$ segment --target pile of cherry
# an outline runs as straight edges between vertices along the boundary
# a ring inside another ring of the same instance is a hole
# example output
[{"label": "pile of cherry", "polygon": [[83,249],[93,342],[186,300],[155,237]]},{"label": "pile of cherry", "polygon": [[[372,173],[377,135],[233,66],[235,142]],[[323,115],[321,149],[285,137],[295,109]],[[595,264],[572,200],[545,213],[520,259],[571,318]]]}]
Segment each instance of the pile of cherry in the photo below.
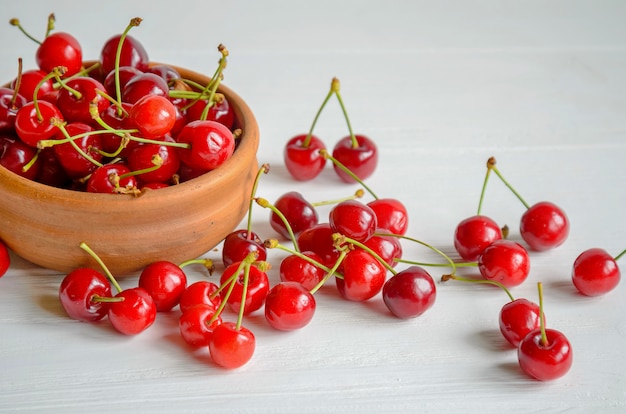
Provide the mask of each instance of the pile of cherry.
[{"label": "pile of cherry", "polygon": [[[222,241],[221,256],[224,268],[217,283],[206,279],[189,284],[183,268],[200,263],[213,274],[213,261],[201,258],[178,264],[162,260],[143,268],[135,287],[122,289],[98,254],[84,243],[79,246],[99,263],[102,271],[79,267],[65,276],[59,288],[59,301],[70,318],[89,323],[107,319],[118,332],[135,336],[154,324],[158,312],[171,312],[178,308],[180,337],[192,348],[208,348],[213,362],[228,369],[240,368],[252,358],[257,343],[254,334],[244,324],[248,315],[262,310],[269,326],[281,332],[307,327],[316,312],[316,297],[321,287],[332,282],[343,299],[355,302],[382,299],[393,318],[416,318],[433,306],[437,295],[436,282],[425,267],[448,266],[450,270],[440,280],[498,285],[511,299],[500,309],[499,325],[502,336],[516,348],[521,369],[538,380],[552,380],[567,374],[573,360],[571,344],[562,332],[545,327],[541,282],[538,286],[539,304],[524,298],[514,299],[508,288],[524,283],[530,270],[528,249],[544,251],[559,247],[568,238],[569,222],[565,212],[552,202],[526,203],[499,171],[494,158],[489,159],[477,214],[460,222],[454,233],[454,245],[462,261],[455,261],[432,245],[406,235],[409,221],[407,208],[396,198],[381,198],[363,181],[377,169],[377,147],[370,138],[354,134],[335,78],[308,132],[287,141],[283,155],[288,172],[298,181],[313,180],[330,161],[340,180],[364,187],[345,199],[312,203],[296,191],[285,193],[273,203],[255,194],[262,176],[270,172],[269,164],[260,166],[250,198],[247,227],[233,231]],[[193,149],[206,147],[198,137],[222,128],[230,134],[228,154],[233,150],[232,120],[225,129],[223,121],[230,118],[227,101],[216,92],[227,55],[225,48],[213,82],[206,89],[186,86],[169,68],[147,67],[140,44],[124,33],[104,45],[101,60],[93,70],[107,74],[101,88],[91,76],[75,76],[83,71],[81,54],[71,59],[57,49],[79,51],[66,34],[49,34],[38,49],[39,71],[21,73],[13,90],[2,95],[2,134],[9,123],[17,136],[3,137],[2,166],[18,151],[8,149],[16,142],[22,142],[22,165],[12,171],[22,175],[53,158],[46,155],[46,144],[55,139],[63,144],[51,145],[55,152],[71,153],[75,163],[89,165],[92,170],[71,173],[72,189],[82,181],[89,182],[103,166],[131,164],[130,172],[105,173],[109,186],[107,192],[128,192],[137,185],[123,182],[123,178],[159,173],[170,158],[180,158],[180,164],[164,182],[171,181],[173,176],[190,177],[207,170],[217,156]],[[571,275],[573,284],[584,296],[602,295],[614,289],[621,279],[617,261],[626,251],[614,257],[604,250],[595,248],[583,252],[574,262]],[[490,174],[495,173],[527,209],[520,219],[519,232],[526,245],[507,239],[508,230],[480,212]],[[312,131],[330,98],[337,97],[350,133],[330,151]],[[403,258],[403,243],[417,243],[437,253],[443,260],[438,263],[421,263]],[[274,238],[261,239],[252,227],[251,212],[257,206],[269,209]],[[277,270],[281,281],[270,285],[268,252],[274,248],[286,253]],[[162,101],[175,108],[166,132],[161,121],[145,115],[160,112]],[[144,78],[163,80],[168,89],[146,93]],[[477,266],[481,277],[467,278],[457,275],[458,267]],[[73,102],[81,119],[72,119],[71,110],[52,110],[56,103]],[[0,242],[0,276],[10,265],[6,247]],[[110,147],[101,150],[94,142],[82,143],[93,137],[111,139]],[[30,83],[32,100],[24,103],[16,92]],[[319,205],[331,205],[326,221],[319,218]],[[140,165],[132,163],[133,154],[144,151]],[[42,138],[41,130],[54,129],[54,133]],[[60,168],[67,168],[61,156],[57,158]],[[105,153],[111,155],[106,163],[100,162]],[[43,173],[32,176],[41,179],[51,175]],[[53,55],[66,60],[49,62]],[[38,122],[39,116],[47,116],[48,122]],[[234,316],[227,320],[226,309]],[[360,201],[367,192],[368,202]]]},{"label": "pile of cherry", "polygon": [[[219,167],[233,154],[240,130],[236,129],[234,112],[226,98],[218,90],[229,51],[221,45],[217,48],[222,57],[209,85],[200,85],[181,77],[177,70],[167,65],[150,65],[148,54],[142,43],[128,34],[130,28],[140,25],[141,19],[133,18],[125,31],[108,39],[102,47],[99,60],[85,68],[80,43],[69,33],[51,31],[54,25],[54,15],[50,15],[46,38],[41,41],[34,39],[38,44],[35,55],[38,68],[23,71],[20,58],[17,75],[8,87],[0,88],[0,165],[23,177],[52,186],[82,191],[139,195],[144,188],[155,189],[185,181]],[[10,22],[25,32],[16,18]]]}]

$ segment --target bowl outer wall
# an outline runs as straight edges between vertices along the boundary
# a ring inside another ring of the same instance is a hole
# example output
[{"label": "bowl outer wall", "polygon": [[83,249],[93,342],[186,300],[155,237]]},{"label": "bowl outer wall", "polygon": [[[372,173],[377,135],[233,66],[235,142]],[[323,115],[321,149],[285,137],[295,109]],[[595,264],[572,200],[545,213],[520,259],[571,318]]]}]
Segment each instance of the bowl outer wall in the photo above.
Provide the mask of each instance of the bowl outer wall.
[{"label": "bowl outer wall", "polygon": [[[56,188],[31,181],[0,167],[0,237],[11,250],[24,259],[43,267],[64,272],[80,267],[101,268],[80,246],[83,241],[94,250],[114,275],[121,276],[137,271],[155,260],[168,260],[176,264],[199,257],[215,247],[242,221],[248,210],[251,192],[258,168],[256,156],[259,142],[258,124],[252,112],[242,98],[225,86],[220,86],[219,91],[224,94],[234,109],[238,127],[242,128],[242,135],[233,156],[218,168],[181,184],[157,190],[148,190],[139,197],[120,195],[96,194]],[[203,84],[211,79],[198,73],[174,66],[182,76]]]}]

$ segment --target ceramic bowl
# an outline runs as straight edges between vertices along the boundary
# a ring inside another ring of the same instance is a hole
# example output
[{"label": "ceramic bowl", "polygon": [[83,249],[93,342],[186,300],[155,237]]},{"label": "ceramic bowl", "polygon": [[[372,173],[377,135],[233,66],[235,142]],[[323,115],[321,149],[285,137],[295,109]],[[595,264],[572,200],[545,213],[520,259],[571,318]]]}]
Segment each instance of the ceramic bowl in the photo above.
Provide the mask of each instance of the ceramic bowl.
[{"label": "ceramic bowl", "polygon": [[[56,188],[28,180],[0,167],[0,237],[11,250],[21,257],[42,267],[64,272],[83,266],[98,268],[98,264],[79,246],[81,242],[87,243],[116,276],[123,276],[139,270],[154,260],[167,260],[178,263],[201,256],[219,244],[225,236],[238,226],[247,213],[252,188],[258,167],[256,155],[259,142],[258,124],[251,110],[243,99],[227,87],[221,86],[219,90],[234,108],[237,127],[242,129],[240,140],[233,156],[218,168],[186,182],[157,190],[149,190],[139,197],[109,194],[96,194]],[[205,85],[210,79],[206,76],[183,68],[175,67],[183,77]]]}]

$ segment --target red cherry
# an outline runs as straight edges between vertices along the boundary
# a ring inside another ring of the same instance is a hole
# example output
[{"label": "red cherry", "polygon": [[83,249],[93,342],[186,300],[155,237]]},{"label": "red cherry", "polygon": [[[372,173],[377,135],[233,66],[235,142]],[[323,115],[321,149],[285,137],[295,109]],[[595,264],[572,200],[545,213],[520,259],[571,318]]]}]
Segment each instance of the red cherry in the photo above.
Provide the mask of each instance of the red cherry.
[{"label": "red cherry", "polygon": [[383,286],[382,295],[385,304],[392,314],[399,318],[404,319],[413,318],[421,315],[434,305],[436,298],[436,286],[433,279],[426,270],[418,266],[409,266],[388,279]]},{"label": "red cherry", "polygon": [[542,338],[541,329],[535,329],[526,335],[523,340],[519,343],[518,350],[518,358],[521,369],[532,377],[541,381],[550,381],[561,377],[569,371],[573,362],[573,354],[571,344],[565,335],[559,331],[552,329],[546,329],[545,332],[547,339],[547,344],[543,343]]},{"label": "red cherry", "polygon": [[194,306],[198,304],[205,304],[211,306],[216,309],[221,305],[221,296],[214,293],[220,288],[215,283],[207,281],[197,281],[187,286],[180,298],[179,305],[180,310],[184,313],[186,312]]},{"label": "red cherry", "polygon": [[169,89],[166,81],[158,75],[151,73],[141,73],[128,81],[122,90],[122,101],[133,104],[142,98],[149,95],[167,97]]},{"label": "red cherry", "polygon": [[[281,212],[289,224],[295,236],[299,234],[303,231],[317,224],[319,220],[318,214],[315,208],[303,197],[301,193],[295,191],[291,191],[280,196],[273,206]],[[290,235],[282,219],[273,210],[270,215],[270,224],[272,228],[284,237],[288,239]]]},{"label": "red cherry", "polygon": [[332,230],[360,242],[364,242],[372,237],[378,226],[376,214],[371,207],[356,200],[346,200],[335,205],[331,210],[329,214],[329,223]]},{"label": "red cherry", "polygon": [[[119,66],[131,66],[136,68],[143,73],[149,69],[149,57],[147,52],[142,43],[130,35],[126,35],[121,50]],[[106,41],[101,51],[100,60],[103,73],[108,73],[115,69],[116,55],[121,35],[115,35]]]},{"label": "red cherry", "polygon": [[[132,104],[126,103],[121,103],[124,110],[121,113],[116,105],[110,105],[99,114],[103,122],[114,130],[127,129],[134,129],[135,127],[129,119],[128,114],[132,108]],[[113,133],[100,134],[101,145],[103,150],[109,153],[115,153],[119,148],[122,142],[122,138],[118,135]],[[125,156],[140,144],[136,141],[130,140],[126,146],[122,151],[120,155]]]},{"label": "red cherry", "polygon": [[179,318],[179,329],[182,337],[186,343],[194,347],[208,346],[215,327],[222,323],[222,319],[219,316],[209,323],[214,316],[216,311],[215,306],[204,303],[199,303],[186,310]]},{"label": "red cherry", "polygon": [[235,145],[234,137],[231,131],[223,125],[218,122],[212,121],[193,121],[184,126],[177,137],[178,142],[190,144],[191,148],[187,149],[183,148],[179,149],[179,155],[182,162],[193,168],[202,169],[206,171],[212,170],[218,167],[231,157],[234,151]]},{"label": "red cherry", "polygon": [[271,327],[278,330],[285,331],[289,331],[299,329],[307,325],[312,319],[314,315],[316,307],[316,303],[314,297],[307,288],[296,282],[280,282],[273,287],[269,292],[266,298],[265,307],[265,317]]},{"label": "red cherry", "polygon": [[[178,172],[180,165],[180,161],[178,153],[174,147],[167,145],[146,144],[135,146],[128,152],[127,161],[128,167],[133,171],[138,171],[155,167],[153,161],[155,156],[159,156],[162,164],[155,170],[150,170],[137,175],[137,180],[143,183],[164,183],[168,181]],[[165,141],[170,141],[166,137]]]},{"label": "red cherry", "polygon": [[139,287],[124,290],[115,295],[116,298],[124,298],[124,300],[117,302],[111,302],[109,307],[108,314],[109,319],[114,328],[125,335],[135,335],[141,333],[153,324],[156,318],[156,307],[152,298],[146,290]]},{"label": "red cherry", "polygon": [[[209,109],[205,119],[215,121],[221,123],[229,129],[233,129],[235,122],[235,115],[232,107],[226,98],[222,98],[219,102],[215,102]],[[202,119],[202,114],[209,103],[205,100],[198,100],[187,109],[186,114],[186,123]]]},{"label": "red cherry", "polygon": [[187,286],[187,277],[183,270],[177,265],[168,261],[160,260],[147,265],[141,272],[138,282],[138,286],[144,288],[154,300],[157,312],[169,311],[179,304],[180,298]]},{"label": "red cherry", "polygon": [[38,173],[36,179],[37,182],[59,188],[64,188],[68,187],[71,181],[54,153],[53,148],[44,148],[39,153],[37,161],[40,164]]},{"label": "red cherry", "polygon": [[505,304],[501,309],[499,315],[499,328],[504,338],[513,346],[517,347],[523,338],[532,331],[540,328],[540,310],[537,304],[526,299],[515,299]]},{"label": "red cherry", "polygon": [[303,181],[308,181],[318,176],[323,169],[326,163],[326,159],[320,154],[320,150],[325,149],[325,144],[317,137],[311,134],[309,144],[305,146],[305,140],[308,134],[302,134],[292,138],[286,143],[283,156],[285,165],[288,171],[296,180]]},{"label": "red cherry", "polygon": [[[279,270],[280,280],[284,282],[296,282],[300,284],[305,288],[310,290],[317,286],[322,280],[324,278],[325,272],[323,269],[295,254],[292,254],[287,256],[281,261]],[[310,251],[304,251],[300,254],[307,257],[318,263],[322,263],[322,260],[320,256],[314,252]]]},{"label": "red cherry", "polygon": [[461,258],[467,261],[476,261],[480,255],[487,246],[496,240],[502,239],[502,233],[500,228],[497,223],[488,217],[481,215],[476,215],[465,219],[457,225],[454,236],[454,245]]},{"label": "red cherry", "polygon": [[[351,136],[347,136],[338,141],[333,149],[332,156],[361,180],[364,180],[371,176],[377,167],[378,157],[378,151],[374,142],[370,139],[362,135],[355,135],[356,145],[354,145]],[[336,165],[332,165],[335,171],[342,181],[349,183],[353,183],[356,181],[352,177]]]},{"label": "red cherry", "polygon": [[48,73],[57,67],[64,67],[67,69],[63,76],[68,77],[78,73],[82,67],[82,49],[77,39],[69,33],[61,32],[55,32],[47,36],[39,46],[36,52],[36,63],[43,72]]},{"label": "red cherry", "polygon": [[5,272],[6,273],[10,266],[11,261],[9,251],[6,245],[3,241],[0,240],[0,277],[4,276]]},{"label": "red cherry", "polygon": [[170,132],[176,121],[176,109],[170,100],[164,96],[154,95],[146,95],[135,102],[130,111],[129,116],[130,121],[136,126],[142,137],[149,139],[156,139]]},{"label": "red cherry", "polygon": [[[78,152],[68,141],[61,144],[57,144],[52,147],[55,155],[68,176],[73,179],[77,179],[85,177],[93,172],[98,166]],[[94,160],[98,162],[102,160],[103,156],[98,150],[102,148],[101,139],[100,135],[96,134],[91,134],[73,140],[74,143]],[[94,129],[87,124],[79,123],[71,123],[64,126],[69,136],[73,136],[90,132]],[[64,135],[59,130],[54,138],[58,140],[66,139]]]},{"label": "red cherry", "polygon": [[[399,238],[391,236],[379,235],[375,234],[362,244],[377,254],[391,267],[395,267],[398,262],[394,259],[398,259],[402,258],[403,250]],[[376,233],[384,234],[385,233],[390,233],[384,229],[378,229]]]},{"label": "red cherry", "polygon": [[35,180],[39,173],[40,163],[38,159],[24,172],[24,167],[30,163],[36,155],[36,150],[32,147],[23,143],[20,139],[11,135],[0,135],[0,165],[18,175],[31,180]]},{"label": "red cherry", "polygon": [[238,329],[236,324],[232,322],[223,322],[214,328],[209,344],[210,355],[213,361],[220,366],[229,369],[235,369],[243,366],[252,358],[255,348],[255,338],[252,332],[246,328],[242,326]]},{"label": "red cherry", "polygon": [[19,109],[27,103],[27,99],[22,95],[11,89],[4,87],[0,87],[0,133],[12,132],[14,130],[15,118]]},{"label": "red cherry", "polygon": [[148,68],[148,72],[156,74],[163,78],[166,82],[170,83],[170,81],[181,79],[181,77],[179,73],[176,69],[171,66],[163,64],[154,65]]},{"label": "red cherry", "polygon": [[[37,90],[37,99],[43,98],[47,94],[54,90],[54,84],[51,78],[44,80],[48,73],[38,69],[32,69],[22,72],[20,82],[18,93],[23,96],[28,101],[33,101],[35,92]],[[14,89],[17,85],[17,78],[11,82],[10,88]],[[36,89],[39,84],[39,89]]]},{"label": "red cherry", "polygon": [[55,118],[63,121],[61,111],[54,105],[46,101],[39,100],[37,104],[39,109],[41,118],[37,114],[35,103],[31,101],[18,110],[15,120],[15,130],[22,141],[28,145],[36,148],[39,141],[49,139],[55,135],[59,130],[56,126],[51,123],[51,119]]},{"label": "red cherry", "polygon": [[62,281],[59,288],[59,297],[61,304],[68,315],[73,319],[85,322],[92,322],[100,320],[106,316],[109,308],[109,303],[98,301],[97,298],[109,298],[112,296],[110,283],[104,275],[97,271],[89,268],[78,268],[67,274]]},{"label": "red cherry", "polygon": [[528,253],[522,245],[516,242],[504,239],[500,239],[495,241],[488,245],[478,259],[478,267],[481,274],[485,279],[497,281],[506,287],[512,287],[517,286],[525,281],[530,271],[530,261]]},{"label": "red cherry", "polygon": [[256,233],[244,229],[240,229],[232,232],[224,238],[222,249],[222,259],[224,266],[228,266],[236,262],[240,262],[252,252],[257,252],[258,255],[257,260],[262,261],[266,259],[267,255],[267,250],[262,241]]},{"label": "red cherry", "polygon": [[[95,104],[99,113],[104,110],[110,105],[107,99],[97,92],[105,92],[105,87],[101,83],[94,79],[87,77],[77,77],[67,81],[66,86],[74,91],[71,91],[62,87],[58,93],[56,103],[58,108],[61,112],[65,121],[70,122],[79,122],[95,126],[95,122],[90,113],[90,106]],[[78,97],[76,93],[80,94]]]},{"label": "red cherry", "polygon": [[332,267],[336,262],[339,257],[340,253],[335,247],[333,237],[334,232],[331,228],[329,223],[319,223],[300,233],[297,237],[297,243],[301,251],[311,251],[319,255],[322,263],[328,267]]},{"label": "red cherry", "polygon": [[611,291],[619,284],[621,277],[621,273],[618,265],[616,261],[606,250],[598,248],[592,248],[585,251],[578,256],[574,262],[571,274],[572,280],[574,285],[579,292],[587,296],[597,296],[602,295]]},{"label": "red cherry", "polygon": [[[107,164],[95,169],[90,176],[86,186],[86,191],[92,193],[104,193],[113,194],[122,193],[126,191],[134,191],[137,187],[137,182],[134,176],[121,177],[131,172],[125,164]],[[118,181],[113,177],[117,177]]]},{"label": "red cherry", "polygon": [[365,250],[357,249],[347,253],[340,267],[344,279],[336,278],[336,284],[339,291],[343,298],[353,301],[364,301],[373,297],[381,291],[386,280],[386,269],[381,263]]},{"label": "red cherry", "polygon": [[[264,305],[265,299],[269,291],[269,280],[267,274],[255,266],[250,266],[247,288],[244,306],[243,314],[247,315],[259,309]],[[239,313],[244,287],[244,270],[242,269],[235,277],[234,286],[230,295],[226,299],[228,304],[233,311]],[[239,268],[240,262],[235,262],[224,269],[220,280],[221,284],[226,283],[232,277]],[[229,290],[226,287],[223,292]]]},{"label": "red cherry", "polygon": [[376,214],[378,226],[381,228],[386,229],[393,234],[402,235],[406,234],[409,222],[408,219],[408,212],[405,206],[398,200],[389,198],[375,199],[367,204]]},{"label": "red cherry", "polygon": [[[121,66],[118,71],[119,84],[121,93],[127,83],[136,76],[141,74],[143,72],[136,68],[131,66]],[[116,70],[111,70],[106,76],[103,82],[106,91],[110,96],[115,97],[117,96],[116,79]]]},{"label": "red cherry", "polygon": [[569,221],[564,211],[553,203],[547,202],[539,202],[527,209],[522,216],[520,224],[520,232],[522,237],[532,250],[539,251],[545,251],[557,247],[566,241],[569,231]]}]

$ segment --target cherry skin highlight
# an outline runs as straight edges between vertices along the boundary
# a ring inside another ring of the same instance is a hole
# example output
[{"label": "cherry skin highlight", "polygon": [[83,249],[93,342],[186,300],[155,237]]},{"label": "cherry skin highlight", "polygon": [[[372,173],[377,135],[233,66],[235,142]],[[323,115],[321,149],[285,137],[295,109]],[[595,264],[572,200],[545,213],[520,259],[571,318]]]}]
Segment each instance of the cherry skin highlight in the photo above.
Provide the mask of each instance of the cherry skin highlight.
[{"label": "cherry skin highlight", "polygon": [[289,331],[299,329],[307,325],[312,319],[314,315],[316,307],[316,303],[314,297],[309,290],[299,283],[295,282],[281,282],[273,286],[266,298],[265,307],[264,311],[266,320],[272,328],[283,331]]},{"label": "cherry skin highlight", "polygon": [[498,282],[507,287],[513,287],[522,284],[526,279],[530,271],[530,261],[529,256],[525,248],[520,244],[511,240],[501,239],[493,242],[485,248],[483,252],[478,259],[478,267],[481,274],[486,280],[493,280]]},{"label": "cherry skin highlight", "polygon": [[563,376],[570,370],[573,362],[573,353],[571,345],[569,341],[565,335],[559,331],[552,329],[546,329],[545,333],[547,337],[547,344],[542,343],[542,337],[540,328],[532,331],[519,343],[518,352],[518,358],[520,366],[525,373],[538,380],[543,381],[549,381],[554,380]]},{"label": "cherry skin highlight", "polygon": [[382,292],[384,303],[393,315],[401,319],[405,319],[414,318],[420,316],[434,305],[436,298],[436,286],[433,279],[427,271],[421,267],[417,266],[410,266],[391,277],[385,282]]},{"label": "cherry skin highlight", "polygon": [[613,290],[619,284],[621,277],[621,273],[618,265],[614,258],[604,249],[597,248],[593,248],[585,251],[578,256],[574,262],[571,274],[572,281],[577,290],[584,295],[589,296],[597,296],[605,294]]},{"label": "cherry skin highlight", "polygon": [[[357,146],[353,145],[351,136],[347,136],[338,141],[334,147],[332,155],[337,160],[361,180],[364,180],[370,177],[376,169],[378,161],[378,150],[374,142],[370,139],[362,135],[355,135]],[[355,179],[337,166],[333,165],[335,171],[341,180],[347,183],[354,183]]]},{"label": "cherry skin highlight", "polygon": [[539,251],[545,251],[559,246],[564,243],[568,236],[569,232],[569,222],[568,218],[563,210],[554,204],[549,202],[539,202],[527,209],[522,216],[520,223],[520,233],[522,237],[532,250]]},{"label": "cherry skin highlight", "polygon": [[526,299],[520,298],[507,303],[502,307],[499,316],[499,325],[500,331],[505,339],[516,348],[523,338],[530,332],[540,328],[540,310],[537,304]]},{"label": "cherry skin highlight", "polygon": [[102,319],[107,315],[109,308],[109,303],[98,301],[97,297],[108,298],[112,297],[111,287],[109,282],[104,275],[97,271],[89,268],[78,268],[67,274],[62,281],[59,288],[59,298],[62,306],[70,318],[85,322],[94,322]]},{"label": "cherry skin highlight", "polygon": [[372,237],[378,226],[377,217],[373,209],[367,205],[355,200],[346,200],[335,205],[331,210],[329,214],[329,223],[333,232],[340,233],[359,242],[364,242]]},{"label": "cherry skin highlight", "polygon": [[292,138],[286,143],[283,156],[285,165],[292,177],[299,181],[307,181],[311,180],[319,175],[323,169],[327,160],[320,154],[320,150],[325,149],[324,143],[316,136],[312,135],[308,146],[303,145],[308,134],[302,134]]},{"label": "cherry skin highlight", "polygon": [[502,238],[502,233],[500,228],[495,221],[488,217],[480,215],[476,215],[465,219],[457,225],[454,235],[454,245],[461,258],[467,261],[476,261],[485,248],[494,241]]}]

